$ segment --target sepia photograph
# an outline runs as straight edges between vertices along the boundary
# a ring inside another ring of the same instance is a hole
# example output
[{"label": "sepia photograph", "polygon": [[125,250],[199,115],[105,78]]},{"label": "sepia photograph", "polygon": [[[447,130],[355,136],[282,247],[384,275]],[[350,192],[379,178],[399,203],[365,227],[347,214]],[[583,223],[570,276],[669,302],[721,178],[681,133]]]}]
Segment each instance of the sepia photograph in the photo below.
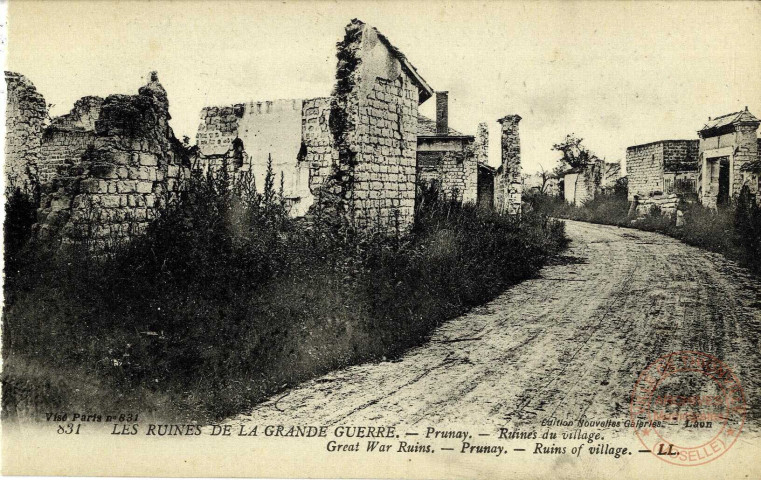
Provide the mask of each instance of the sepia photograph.
[{"label": "sepia photograph", "polygon": [[426,479],[747,479],[761,472],[761,6],[759,2],[365,1],[7,0],[0,2],[3,63],[2,281],[0,467],[3,475],[75,476]]}]

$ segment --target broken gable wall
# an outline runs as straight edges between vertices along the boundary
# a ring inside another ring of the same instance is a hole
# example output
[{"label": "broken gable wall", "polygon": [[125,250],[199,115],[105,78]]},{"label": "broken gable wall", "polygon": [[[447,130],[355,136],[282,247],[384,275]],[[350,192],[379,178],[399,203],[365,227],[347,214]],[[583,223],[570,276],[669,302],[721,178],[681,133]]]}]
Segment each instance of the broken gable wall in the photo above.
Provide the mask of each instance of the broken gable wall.
[{"label": "broken gable wall", "polygon": [[337,82],[331,106],[331,126],[338,155],[338,161],[328,181],[330,185],[327,190],[334,198],[337,209],[360,227],[374,225],[387,232],[410,230],[414,219],[415,175],[417,143],[417,124],[419,93],[411,75],[401,63],[398,52],[392,52],[389,42],[373,28],[355,19],[347,26],[345,39],[339,43]]},{"label": "broken gable wall", "polygon": [[198,157],[194,162],[198,168],[221,168],[224,164],[233,174],[243,171],[253,171],[259,191],[263,188],[268,158],[271,154],[277,187],[282,172],[284,183],[284,193],[291,205],[291,216],[305,215],[316,202],[324,211],[343,217],[361,227],[377,223],[390,232],[398,226],[404,231],[410,228],[414,218],[415,170],[417,146],[417,121],[418,89],[399,59],[400,54],[375,29],[355,20],[347,28],[346,37],[338,46],[337,83],[333,97],[248,103],[224,107],[208,107],[203,109],[197,137]]}]

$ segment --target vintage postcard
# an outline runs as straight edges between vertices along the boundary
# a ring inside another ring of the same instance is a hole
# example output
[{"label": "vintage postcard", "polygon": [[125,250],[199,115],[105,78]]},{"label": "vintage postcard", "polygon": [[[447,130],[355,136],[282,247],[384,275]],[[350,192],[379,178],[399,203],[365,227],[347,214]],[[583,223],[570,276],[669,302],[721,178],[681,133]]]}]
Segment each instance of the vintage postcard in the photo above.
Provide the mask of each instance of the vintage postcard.
[{"label": "vintage postcard", "polygon": [[746,479],[761,472],[761,4],[757,2],[183,1],[11,1],[2,2],[3,108],[3,254],[1,470],[3,475],[193,477],[462,479]]}]

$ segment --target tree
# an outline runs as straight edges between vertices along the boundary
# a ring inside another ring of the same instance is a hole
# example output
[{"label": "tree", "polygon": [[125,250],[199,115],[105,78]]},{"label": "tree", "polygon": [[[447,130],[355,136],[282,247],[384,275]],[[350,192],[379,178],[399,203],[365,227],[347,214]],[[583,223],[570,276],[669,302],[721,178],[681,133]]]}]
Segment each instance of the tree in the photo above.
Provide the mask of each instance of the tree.
[{"label": "tree", "polygon": [[558,169],[565,170],[569,168],[581,168],[585,166],[596,162],[600,160],[598,157],[582,144],[583,139],[577,137],[573,134],[568,134],[563,142],[553,145],[553,150],[559,151],[564,155],[559,160],[560,164]]},{"label": "tree", "polygon": [[544,194],[544,193],[548,193],[547,190],[549,181],[554,178],[557,178],[557,175],[554,174],[554,172],[547,171],[541,164],[540,169],[539,175],[541,179],[541,185],[540,192]]}]

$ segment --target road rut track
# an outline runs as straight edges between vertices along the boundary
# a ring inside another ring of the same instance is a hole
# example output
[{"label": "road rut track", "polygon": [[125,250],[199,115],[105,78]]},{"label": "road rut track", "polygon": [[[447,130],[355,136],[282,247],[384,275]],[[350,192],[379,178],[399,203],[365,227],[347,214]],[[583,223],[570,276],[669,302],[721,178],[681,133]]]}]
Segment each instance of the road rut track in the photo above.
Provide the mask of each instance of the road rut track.
[{"label": "road rut track", "polygon": [[547,417],[574,421],[584,414],[588,419],[627,419],[632,387],[641,371],[660,355],[679,350],[699,350],[718,357],[731,367],[744,388],[749,408],[746,428],[758,432],[761,418],[761,352],[758,345],[761,328],[761,282],[725,258],[656,233],[567,221],[567,232],[572,241],[566,256],[541,270],[539,276],[512,287],[492,301],[438,327],[427,344],[411,350],[395,361],[359,365],[340,370],[303,384],[228,421],[232,423],[333,425],[338,424],[428,425],[449,424],[525,427]]}]

